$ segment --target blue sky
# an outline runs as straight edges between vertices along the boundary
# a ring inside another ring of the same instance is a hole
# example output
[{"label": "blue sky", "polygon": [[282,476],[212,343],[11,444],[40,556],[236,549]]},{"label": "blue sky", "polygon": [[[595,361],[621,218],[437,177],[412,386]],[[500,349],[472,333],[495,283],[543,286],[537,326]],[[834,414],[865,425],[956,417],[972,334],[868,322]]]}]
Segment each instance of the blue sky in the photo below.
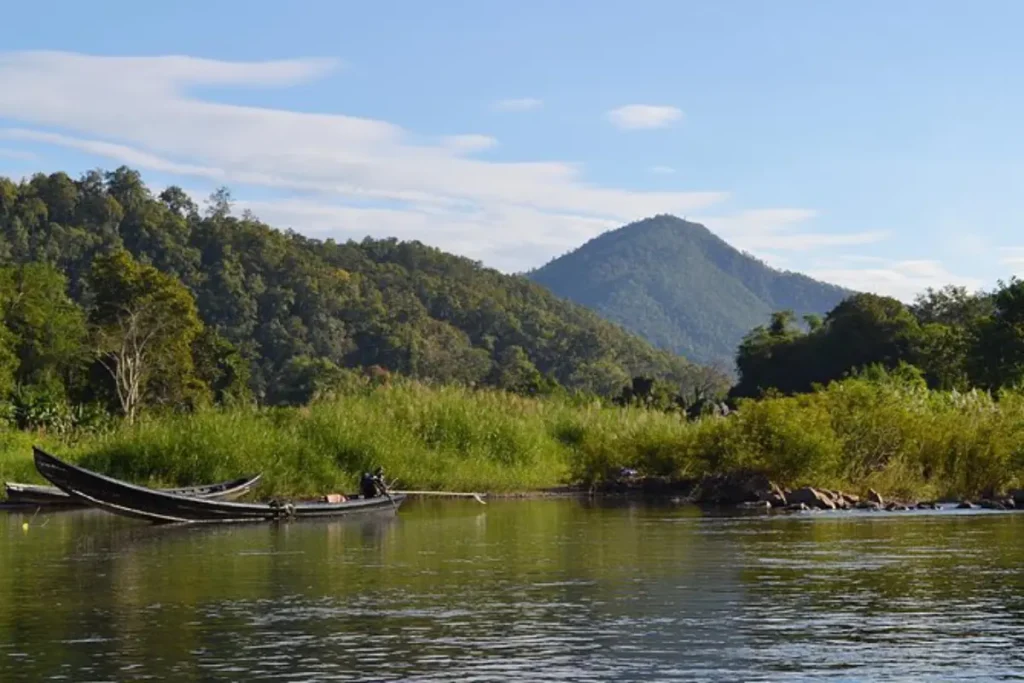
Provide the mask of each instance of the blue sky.
[{"label": "blue sky", "polygon": [[231,187],[239,208],[249,208],[270,223],[320,237],[394,236],[421,240],[511,272],[537,266],[611,227],[663,211],[702,221],[730,242],[776,265],[860,289],[910,298],[928,286],[988,287],[1024,268],[1022,222],[1024,165],[1022,3],[921,1],[836,3],[804,1],[626,2],[224,2],[52,2],[44,11],[28,2],[5,7],[0,33],[0,174],[19,177],[32,172],[134,166],[155,190],[173,182],[202,197],[221,184]]}]

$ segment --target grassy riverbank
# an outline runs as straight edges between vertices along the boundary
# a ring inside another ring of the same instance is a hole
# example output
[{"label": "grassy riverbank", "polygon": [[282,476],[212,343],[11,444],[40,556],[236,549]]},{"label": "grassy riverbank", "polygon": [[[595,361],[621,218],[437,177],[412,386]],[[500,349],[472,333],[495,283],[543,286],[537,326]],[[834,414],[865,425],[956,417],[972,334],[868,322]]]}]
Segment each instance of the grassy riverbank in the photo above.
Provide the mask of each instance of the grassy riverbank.
[{"label": "grassy riverbank", "polygon": [[1004,489],[1024,482],[1024,395],[1008,393],[998,403],[986,395],[938,393],[896,380],[871,381],[845,380],[813,394],[747,401],[733,417],[687,423],[674,414],[559,399],[529,399],[501,392],[427,387],[410,383],[364,390],[306,408],[262,410],[213,410],[197,414],[144,419],[134,426],[121,425],[103,434],[77,434],[69,441],[15,432],[0,432],[0,478],[36,481],[29,445],[35,441],[101,472],[150,485],[180,485],[225,479],[249,472],[264,471],[260,495],[296,495],[353,489],[358,472],[381,463],[400,487],[503,492],[529,490],[571,483],[596,483],[627,466],[646,474],[684,478],[747,469],[761,470],[783,486],[814,485],[860,492],[871,486],[888,495],[924,498],[977,495],[991,488]]}]

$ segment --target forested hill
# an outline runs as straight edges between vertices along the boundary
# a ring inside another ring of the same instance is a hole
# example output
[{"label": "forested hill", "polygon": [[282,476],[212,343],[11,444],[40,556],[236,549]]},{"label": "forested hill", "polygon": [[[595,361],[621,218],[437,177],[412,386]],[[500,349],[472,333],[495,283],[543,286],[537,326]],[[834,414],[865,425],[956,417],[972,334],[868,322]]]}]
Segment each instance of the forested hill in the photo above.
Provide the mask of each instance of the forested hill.
[{"label": "forested hill", "polygon": [[343,367],[376,367],[425,379],[497,386],[525,392],[544,391],[556,383],[604,394],[616,393],[636,373],[660,376],[678,385],[709,381],[706,370],[662,350],[520,276],[509,276],[427,246],[390,239],[342,243],[319,241],[269,227],[250,215],[232,216],[229,194],[221,190],[202,208],[176,186],[154,195],[135,171],[123,167],[109,173],[91,172],[76,180],[64,174],[38,175],[21,183],[0,178],[0,291],[0,314],[0,394],[35,386],[87,399],[110,398],[119,390],[104,373],[115,360],[129,368],[124,339],[146,339],[146,324],[160,330],[140,378],[146,401],[172,404],[194,394],[245,395],[270,404],[302,402],[330,383]]},{"label": "forested hill", "polygon": [[675,351],[696,362],[723,362],[732,366],[739,343],[752,328],[763,323],[775,310],[793,310],[797,315],[824,314],[853,292],[803,275],[776,270],[730,246],[704,226],[662,214],[606,233],[527,275],[557,294],[582,304],[637,333],[659,347]]}]

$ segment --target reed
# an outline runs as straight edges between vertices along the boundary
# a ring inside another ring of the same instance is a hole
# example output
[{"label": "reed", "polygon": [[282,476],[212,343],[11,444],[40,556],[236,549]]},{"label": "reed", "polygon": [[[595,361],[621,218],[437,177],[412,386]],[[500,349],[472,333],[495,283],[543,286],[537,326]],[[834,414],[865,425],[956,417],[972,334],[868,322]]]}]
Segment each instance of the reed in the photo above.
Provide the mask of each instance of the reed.
[{"label": "reed", "polygon": [[596,484],[616,476],[626,466],[652,476],[687,478],[747,469],[761,470],[784,486],[814,485],[863,491],[870,487],[889,495],[924,498],[976,496],[1024,484],[1024,393],[1007,392],[997,399],[983,393],[933,393],[914,383],[886,377],[844,380],[810,394],[745,401],[731,417],[687,422],[675,414],[562,398],[530,399],[497,391],[425,386],[409,382],[359,391],[302,408],[208,410],[188,415],[150,416],[131,426],[122,423],[103,433],[78,434],[70,442],[11,431],[0,431],[0,478],[39,481],[31,463],[30,443],[39,442],[91,469],[152,486],[189,485],[263,471],[260,496],[292,496],[354,490],[360,472],[381,464],[401,488],[500,492],[523,491],[566,484]]}]

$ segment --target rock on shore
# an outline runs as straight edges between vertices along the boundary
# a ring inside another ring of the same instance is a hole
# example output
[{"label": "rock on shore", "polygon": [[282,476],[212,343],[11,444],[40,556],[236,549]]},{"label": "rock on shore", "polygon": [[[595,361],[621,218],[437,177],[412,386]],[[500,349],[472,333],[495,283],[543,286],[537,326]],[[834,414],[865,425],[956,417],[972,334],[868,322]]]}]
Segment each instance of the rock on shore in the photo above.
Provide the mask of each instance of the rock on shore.
[{"label": "rock on shore", "polygon": [[[632,476],[605,483],[603,487],[606,492],[675,493],[680,500],[706,505],[737,507],[750,510],[881,510],[892,511],[941,509],[941,505],[936,501],[886,500],[877,490],[869,489],[862,496],[820,487],[807,486],[791,489],[780,486],[763,473],[752,471],[743,471],[726,474],[708,475],[698,479],[673,479],[662,477],[642,477],[631,471]],[[1005,493],[989,491],[977,500],[945,501],[957,509],[1024,510],[1024,489],[1013,489]]]},{"label": "rock on shore", "polygon": [[[777,509],[791,511],[814,510],[877,510],[894,511],[940,509],[940,505],[933,501],[912,501],[886,500],[877,490],[869,489],[863,499],[857,495],[825,488],[806,486],[794,489],[783,488],[762,474],[750,472],[704,478],[696,488],[694,498],[698,503],[741,506],[747,509]],[[1024,489],[1014,489],[1005,494],[993,494],[973,502],[965,500],[955,506],[960,509],[981,508],[995,510],[1024,509]]]}]

